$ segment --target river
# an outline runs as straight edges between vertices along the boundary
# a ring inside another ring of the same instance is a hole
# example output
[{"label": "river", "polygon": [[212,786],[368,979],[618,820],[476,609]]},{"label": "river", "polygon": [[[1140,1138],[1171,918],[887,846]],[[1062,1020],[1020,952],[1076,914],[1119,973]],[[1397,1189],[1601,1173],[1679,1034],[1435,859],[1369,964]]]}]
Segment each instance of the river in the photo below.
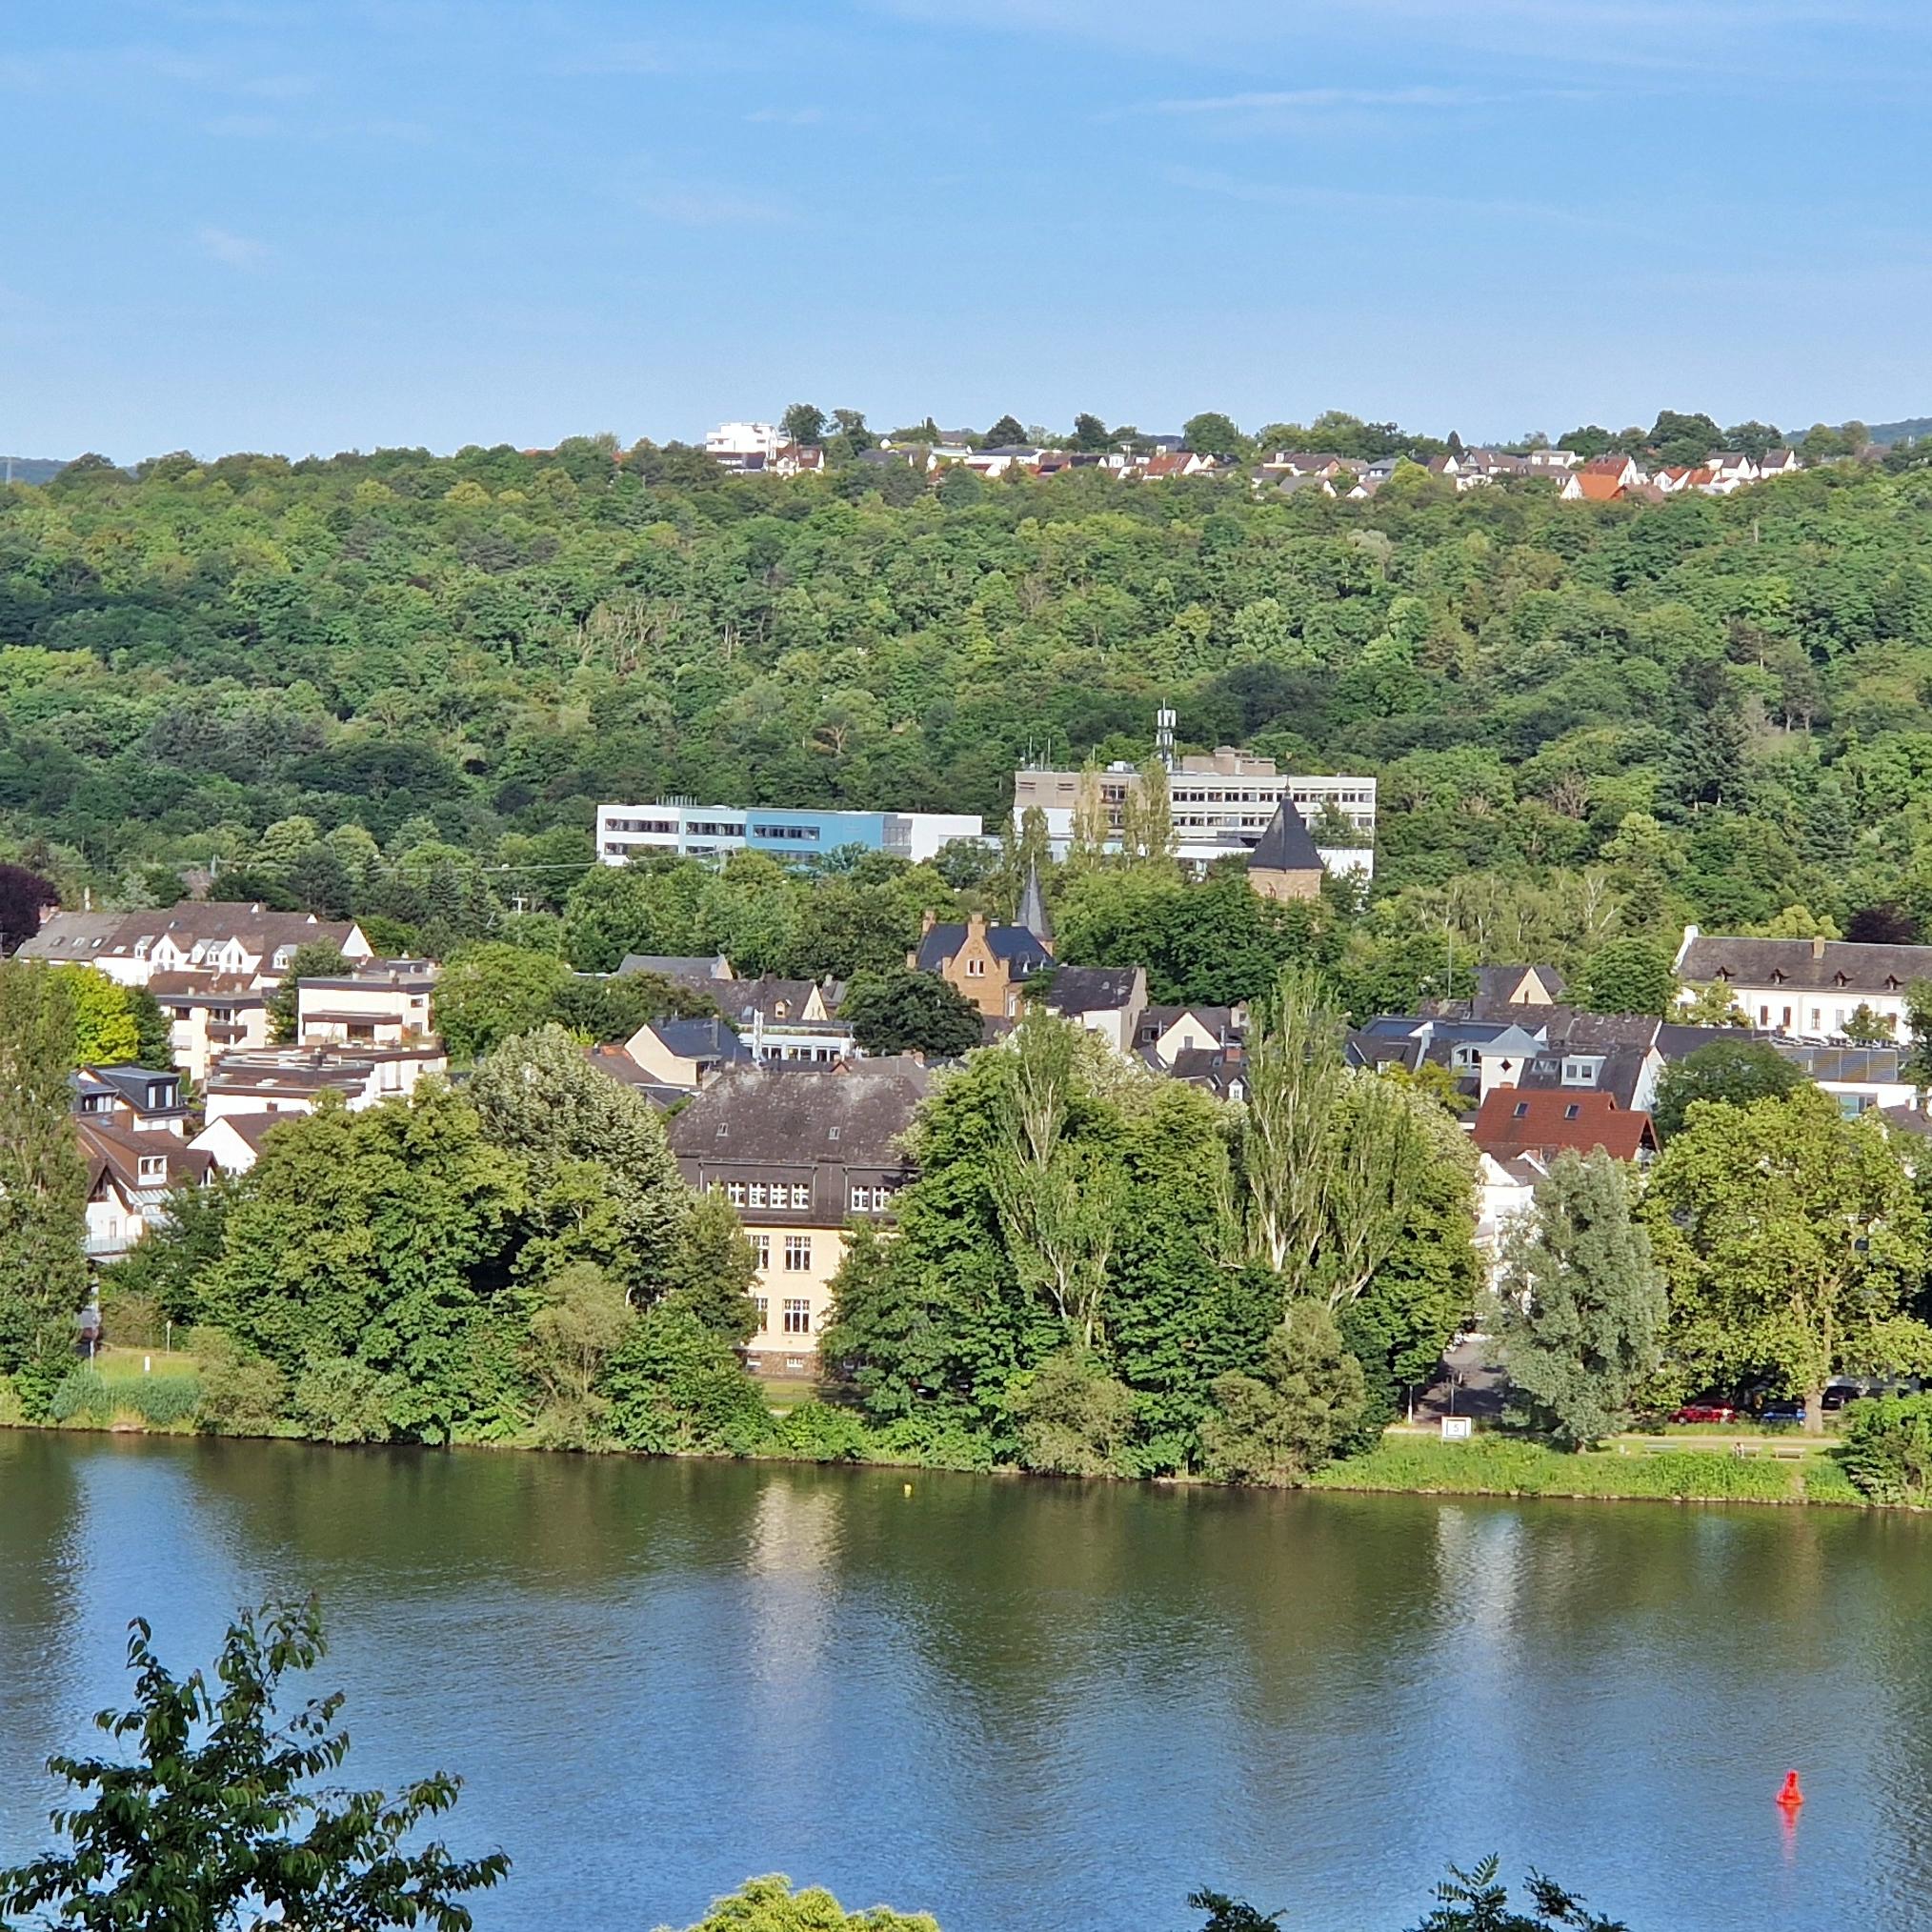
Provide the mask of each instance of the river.
[{"label": "river", "polygon": [[[171,1661],[205,1660],[234,1605],[274,1593],[318,1591],[332,1636],[318,1688],[346,1687],[355,1779],[384,1784],[436,1766],[467,1778],[452,1843],[510,1852],[515,1872],[477,1911],[482,1932],[634,1932],[686,1922],[748,1874],[777,1870],[832,1886],[844,1902],[935,1909],[946,1932],[1181,1932],[1187,1891],[1205,1883],[1287,1909],[1287,1932],[1394,1932],[1419,1917],[1445,1858],[1538,1864],[1647,1932],[1932,1923],[1932,1520],[1848,1512],[1176,1491],[916,1474],[891,1472],[0,1433],[0,1863],[40,1848],[51,1788],[41,1761],[84,1743],[86,1717],[123,1696],[126,1620],[145,1614]],[[1801,1768],[1810,1800],[1790,1834],[1770,1801],[1787,1763]]]}]

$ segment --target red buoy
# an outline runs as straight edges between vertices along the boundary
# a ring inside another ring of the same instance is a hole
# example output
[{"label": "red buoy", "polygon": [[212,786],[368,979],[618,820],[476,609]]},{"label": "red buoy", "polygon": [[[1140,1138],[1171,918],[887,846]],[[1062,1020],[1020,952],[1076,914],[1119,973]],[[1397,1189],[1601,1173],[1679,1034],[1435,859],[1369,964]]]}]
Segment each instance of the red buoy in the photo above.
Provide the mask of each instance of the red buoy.
[{"label": "red buoy", "polygon": [[1775,1801],[1781,1806],[1793,1810],[1805,1802],[1796,1769],[1787,1771],[1781,1787]]}]

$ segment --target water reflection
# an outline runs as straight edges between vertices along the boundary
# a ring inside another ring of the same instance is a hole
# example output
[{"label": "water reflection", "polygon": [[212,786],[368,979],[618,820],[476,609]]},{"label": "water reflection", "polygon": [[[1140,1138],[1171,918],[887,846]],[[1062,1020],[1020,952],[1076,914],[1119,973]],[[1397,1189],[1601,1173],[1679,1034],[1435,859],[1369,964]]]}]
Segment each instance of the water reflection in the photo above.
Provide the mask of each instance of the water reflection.
[{"label": "water reflection", "polygon": [[[328,1677],[350,1687],[358,1775],[386,1781],[446,1762],[471,1778],[456,1836],[467,1850],[500,1841],[519,1862],[513,1887],[483,1908],[484,1931],[685,1922],[746,1873],[777,1868],[829,1882],[851,1901],[934,1906],[951,1932],[1178,1926],[1184,1892],[1207,1882],[1291,1906],[1296,1928],[1338,1932],[1414,1921],[1443,1858],[1501,1854],[1554,1870],[1644,1928],[1915,1923],[1932,1874],[1932,1627],[1924,1596],[1928,1524],[1839,1513],[1175,1492],[919,1475],[908,1498],[900,1473],[0,1436],[0,1858],[28,1848],[42,1802],[32,1767],[118,1684],[124,1618],[145,1609],[171,1648],[203,1654],[234,1603],[274,1590],[318,1588],[337,1637]],[[1787,1761],[1801,1764],[1811,1798],[1794,1841],[1782,1841],[1771,1797]]]}]

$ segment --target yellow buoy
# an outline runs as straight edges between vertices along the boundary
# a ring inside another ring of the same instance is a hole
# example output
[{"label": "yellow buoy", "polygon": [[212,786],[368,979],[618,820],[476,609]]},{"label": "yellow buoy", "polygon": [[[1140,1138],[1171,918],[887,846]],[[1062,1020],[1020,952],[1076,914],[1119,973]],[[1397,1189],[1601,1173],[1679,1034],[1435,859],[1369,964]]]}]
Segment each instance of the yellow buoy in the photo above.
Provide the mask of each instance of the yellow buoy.
[{"label": "yellow buoy", "polygon": [[914,1493],[914,1486],[911,1482],[907,1482],[902,1485],[902,1492],[904,1497],[911,1498]]}]

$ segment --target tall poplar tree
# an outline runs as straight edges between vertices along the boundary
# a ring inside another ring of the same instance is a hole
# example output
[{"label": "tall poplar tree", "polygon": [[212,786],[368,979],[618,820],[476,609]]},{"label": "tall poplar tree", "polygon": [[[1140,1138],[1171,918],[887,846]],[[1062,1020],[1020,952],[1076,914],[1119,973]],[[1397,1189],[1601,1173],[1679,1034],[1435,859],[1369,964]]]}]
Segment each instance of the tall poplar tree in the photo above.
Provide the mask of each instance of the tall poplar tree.
[{"label": "tall poplar tree", "polygon": [[75,1022],[70,992],[60,974],[16,959],[0,964],[0,1372],[13,1377],[30,1416],[40,1415],[71,1357],[74,1317],[86,1297],[85,1223],[87,1175],[72,1119],[70,1081]]},{"label": "tall poplar tree", "polygon": [[1637,1391],[1658,1368],[1667,1306],[1663,1277],[1653,1261],[1648,1233],[1632,1216],[1629,1180],[1620,1165],[1599,1148],[1586,1157],[1565,1151],[1537,1188],[1533,1209],[1508,1232],[1499,1290],[1499,1328],[1511,1388],[1539,1427],[1572,1448],[1589,1447],[1626,1424]]}]

